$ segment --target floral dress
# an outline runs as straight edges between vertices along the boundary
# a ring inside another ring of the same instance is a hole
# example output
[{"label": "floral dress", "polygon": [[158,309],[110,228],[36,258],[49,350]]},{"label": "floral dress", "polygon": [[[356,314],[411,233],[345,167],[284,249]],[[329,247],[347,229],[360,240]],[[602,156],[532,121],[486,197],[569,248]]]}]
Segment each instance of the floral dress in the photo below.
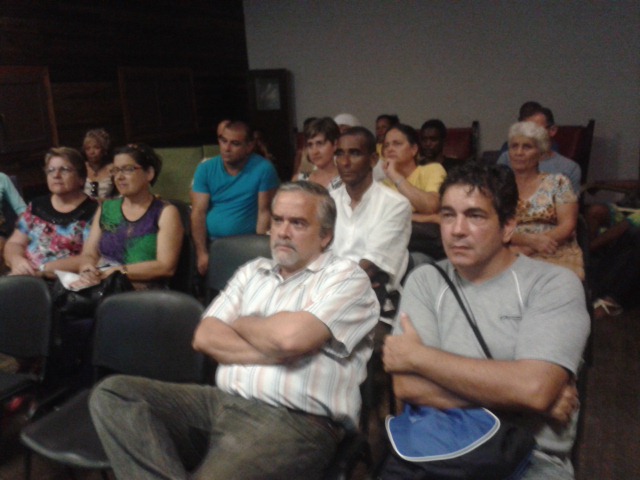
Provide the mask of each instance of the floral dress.
[{"label": "floral dress", "polygon": [[[542,179],[539,188],[528,200],[519,199],[517,209],[517,223],[516,232],[521,233],[544,233],[556,227],[558,223],[556,206],[559,205],[577,202],[577,198],[567,177],[561,174],[542,174]],[[582,252],[574,235],[559,247],[554,254],[533,253],[531,257],[566,267],[575,272],[581,280],[584,280],[584,265]]]}]

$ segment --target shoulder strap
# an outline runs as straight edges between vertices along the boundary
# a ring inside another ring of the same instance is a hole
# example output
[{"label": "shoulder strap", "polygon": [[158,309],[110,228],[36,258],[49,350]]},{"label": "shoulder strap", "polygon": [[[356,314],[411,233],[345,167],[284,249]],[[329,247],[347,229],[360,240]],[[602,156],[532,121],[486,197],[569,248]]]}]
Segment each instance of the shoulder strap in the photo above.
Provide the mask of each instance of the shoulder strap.
[{"label": "shoulder strap", "polygon": [[457,289],[445,271],[438,265],[434,263],[430,263],[440,274],[444,278],[459,304],[479,343],[488,360],[493,358],[489,349],[478,327],[471,317],[463,302]]}]

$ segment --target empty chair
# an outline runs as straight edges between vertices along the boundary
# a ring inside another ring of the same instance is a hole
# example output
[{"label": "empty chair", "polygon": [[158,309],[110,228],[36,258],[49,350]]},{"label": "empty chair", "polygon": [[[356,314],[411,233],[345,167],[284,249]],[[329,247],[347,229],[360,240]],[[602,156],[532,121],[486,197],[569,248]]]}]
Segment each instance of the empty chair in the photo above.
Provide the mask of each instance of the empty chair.
[{"label": "empty chair", "polygon": [[9,277],[0,277],[0,353],[15,357],[20,361],[25,361],[33,360],[33,368],[29,368],[27,372],[10,373],[6,372],[0,372],[0,417],[2,413],[2,404],[13,397],[39,384],[43,379],[46,372],[46,358],[49,352],[51,324],[51,298],[46,284],[43,279],[27,276],[11,276]]},{"label": "empty chair", "polygon": [[205,297],[208,302],[212,300],[226,285],[228,281],[233,275],[238,268],[249,261],[259,257],[271,258],[270,241],[269,235],[243,235],[220,238],[213,241],[210,246],[209,261],[206,284],[207,291]]},{"label": "empty chair", "polygon": [[[143,291],[125,293],[108,298],[98,308],[94,342],[93,363],[96,370],[96,380],[110,373],[122,373],[173,382],[192,383],[204,383],[210,376],[209,361],[202,355],[191,348],[193,334],[202,314],[202,306],[197,300],[180,292],[166,291]],[[30,449],[43,456],[73,468],[102,469],[104,479],[109,463],[91,420],[88,405],[90,390],[84,390],[58,409],[25,427],[21,433],[21,441]],[[30,477],[30,451],[26,457],[26,479]]]},{"label": "empty chair", "polygon": [[447,135],[445,139],[443,150],[445,157],[461,160],[476,160],[478,156],[479,130],[479,121],[473,121],[471,127],[463,128],[447,128]]}]

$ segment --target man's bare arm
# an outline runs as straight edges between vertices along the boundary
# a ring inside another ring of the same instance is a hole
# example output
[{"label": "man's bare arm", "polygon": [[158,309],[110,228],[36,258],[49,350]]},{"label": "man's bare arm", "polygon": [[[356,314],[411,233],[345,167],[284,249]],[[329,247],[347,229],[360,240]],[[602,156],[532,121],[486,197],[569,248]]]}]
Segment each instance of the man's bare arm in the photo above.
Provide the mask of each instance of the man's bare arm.
[{"label": "man's bare arm", "polygon": [[318,351],[332,336],[327,326],[311,313],[305,312],[282,312],[266,317],[241,317],[233,322],[233,328],[241,337],[264,355],[270,358],[276,358],[282,361],[291,360]]},{"label": "man's bare arm", "polygon": [[271,202],[276,191],[276,188],[268,191],[258,193],[258,211],[256,229],[256,234],[266,234],[269,229],[271,216],[270,209]]},{"label": "man's bare arm", "polygon": [[569,373],[560,366],[543,361],[529,360],[500,361],[462,357],[423,345],[408,317],[401,316],[404,334],[387,337],[383,351],[385,368],[389,373],[414,374],[426,379],[454,395],[473,404],[494,408],[512,410],[526,410],[549,415],[570,379]]},{"label": "man's bare arm", "polygon": [[192,204],[191,221],[191,231],[197,258],[197,267],[198,271],[201,275],[205,275],[208,267],[208,259],[209,255],[207,245],[207,237],[206,218],[209,206],[210,196],[207,194],[194,192],[192,191],[190,195]]},{"label": "man's bare arm", "polygon": [[415,374],[403,374],[399,373],[392,376],[394,393],[397,399],[413,405],[429,406],[437,409],[465,408],[473,406],[470,402],[460,397],[432,382]]},{"label": "man's bare arm", "polygon": [[273,364],[280,363],[279,359],[270,357],[262,353],[244,339],[229,325],[214,317],[206,317],[200,323],[194,335],[193,344],[194,349],[207,355],[214,359],[221,364]]}]

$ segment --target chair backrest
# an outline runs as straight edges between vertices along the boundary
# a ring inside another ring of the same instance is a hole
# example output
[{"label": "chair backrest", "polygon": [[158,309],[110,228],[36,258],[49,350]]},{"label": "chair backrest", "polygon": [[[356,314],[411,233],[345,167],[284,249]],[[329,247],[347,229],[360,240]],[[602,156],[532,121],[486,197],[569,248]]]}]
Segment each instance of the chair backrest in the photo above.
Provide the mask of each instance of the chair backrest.
[{"label": "chair backrest", "polygon": [[96,329],[94,339],[93,364],[100,373],[115,372],[173,382],[192,383],[201,383],[206,381],[210,375],[209,363],[205,356],[193,350],[192,345],[193,334],[203,312],[203,307],[196,299],[183,293],[165,290],[148,290],[150,291],[128,292],[108,297],[98,308],[96,318]]},{"label": "chair backrest", "polygon": [[50,293],[45,281],[39,278],[28,276],[9,276],[0,278],[0,352],[19,358],[38,357],[44,357],[48,355],[50,343],[51,319],[52,306]]},{"label": "chair backrest", "polygon": [[174,290],[189,294],[193,293],[196,268],[195,250],[191,236],[190,223],[191,206],[182,200],[174,199],[168,199],[167,201],[175,206],[179,212],[185,232],[176,271],[169,281],[169,287]]},{"label": "chair backrest", "polygon": [[478,155],[479,131],[479,121],[473,121],[470,128],[447,128],[447,136],[444,143],[443,152],[445,157],[453,158],[461,160],[465,160],[469,159],[476,160]]},{"label": "chair backrest", "polygon": [[209,264],[206,283],[207,287],[207,300],[209,301],[220,291],[226,286],[226,284],[238,268],[249,261],[259,257],[271,258],[270,239],[268,235],[242,235],[220,238],[215,240],[210,244]]},{"label": "chair backrest", "polygon": [[589,165],[595,122],[592,118],[586,126],[558,126],[556,134],[553,139],[557,146],[560,154],[577,162],[581,168],[581,185],[586,183]]}]

